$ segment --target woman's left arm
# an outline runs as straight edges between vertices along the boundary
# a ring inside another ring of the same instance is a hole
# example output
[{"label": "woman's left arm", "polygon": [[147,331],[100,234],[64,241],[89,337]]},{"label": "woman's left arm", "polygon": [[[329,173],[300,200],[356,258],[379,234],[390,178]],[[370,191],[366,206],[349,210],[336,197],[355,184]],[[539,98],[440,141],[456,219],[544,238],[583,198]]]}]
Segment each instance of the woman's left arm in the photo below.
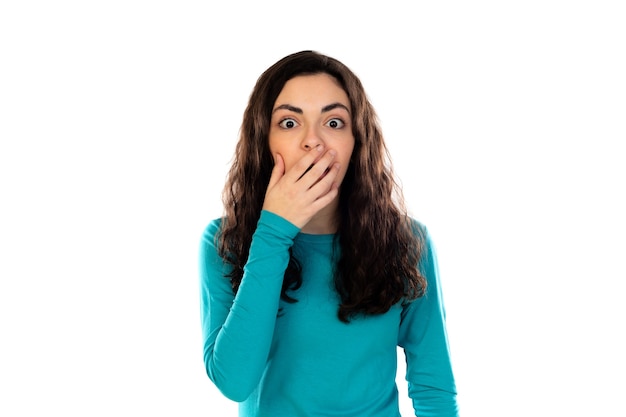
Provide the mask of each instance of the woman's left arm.
[{"label": "woman's left arm", "polygon": [[420,270],[427,280],[427,289],[425,295],[405,306],[402,313],[398,345],[404,349],[407,363],[407,378],[409,390],[416,416],[425,417],[458,417],[458,407],[456,399],[456,387],[451,362],[449,345],[445,321],[445,312],[435,250],[427,230],[422,226],[425,239],[424,251],[420,265]]}]

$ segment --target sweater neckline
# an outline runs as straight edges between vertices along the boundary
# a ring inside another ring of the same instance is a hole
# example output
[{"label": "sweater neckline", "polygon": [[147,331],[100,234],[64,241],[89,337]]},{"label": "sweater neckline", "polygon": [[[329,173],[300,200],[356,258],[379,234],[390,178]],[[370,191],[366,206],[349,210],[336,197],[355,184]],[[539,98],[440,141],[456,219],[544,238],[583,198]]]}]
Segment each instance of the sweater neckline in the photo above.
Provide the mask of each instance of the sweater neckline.
[{"label": "sweater neckline", "polygon": [[312,234],[299,232],[297,235],[295,240],[299,242],[306,243],[318,243],[316,244],[332,243],[335,238],[336,234]]}]

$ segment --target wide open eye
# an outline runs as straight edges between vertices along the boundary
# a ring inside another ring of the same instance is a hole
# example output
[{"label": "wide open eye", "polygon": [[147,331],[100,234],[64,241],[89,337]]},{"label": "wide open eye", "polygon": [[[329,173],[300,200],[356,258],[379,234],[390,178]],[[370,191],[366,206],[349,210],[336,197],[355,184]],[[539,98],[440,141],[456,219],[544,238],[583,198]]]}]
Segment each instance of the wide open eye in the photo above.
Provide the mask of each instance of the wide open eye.
[{"label": "wide open eye", "polygon": [[337,118],[332,118],[334,119],[330,119],[326,124],[328,126],[334,129],[339,129],[343,127],[344,127],[345,123],[341,119]]},{"label": "wide open eye", "polygon": [[290,118],[285,118],[279,122],[279,126],[282,128],[287,129],[291,129],[297,126],[297,122],[294,119]]}]

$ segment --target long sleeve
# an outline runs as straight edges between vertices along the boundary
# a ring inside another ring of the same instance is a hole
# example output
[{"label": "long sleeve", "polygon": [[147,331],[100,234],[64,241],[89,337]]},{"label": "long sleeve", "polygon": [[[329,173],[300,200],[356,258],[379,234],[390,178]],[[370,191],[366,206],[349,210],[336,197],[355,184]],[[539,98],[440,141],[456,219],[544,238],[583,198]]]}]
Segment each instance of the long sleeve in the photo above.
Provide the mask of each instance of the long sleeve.
[{"label": "long sleeve", "polygon": [[431,240],[425,228],[423,228],[426,242],[424,254],[420,263],[420,269],[427,279],[427,291],[425,295],[406,306],[402,313],[399,338],[399,345],[404,348],[407,364],[407,377],[409,391],[409,395],[412,400],[416,416],[423,417],[458,417],[458,408],[456,398],[456,388],[451,363],[445,320],[445,312],[435,251]]},{"label": "long sleeve", "polygon": [[241,284],[235,297],[225,274],[230,270],[219,256],[215,237],[219,230],[219,221],[212,222],[206,229],[201,240],[200,257],[200,287],[201,321],[204,349],[204,362],[208,376],[225,396],[235,401],[244,401],[258,385],[266,365],[273,336],[284,273],[289,260],[289,249],[299,229],[280,217],[263,210],[253,237]]}]

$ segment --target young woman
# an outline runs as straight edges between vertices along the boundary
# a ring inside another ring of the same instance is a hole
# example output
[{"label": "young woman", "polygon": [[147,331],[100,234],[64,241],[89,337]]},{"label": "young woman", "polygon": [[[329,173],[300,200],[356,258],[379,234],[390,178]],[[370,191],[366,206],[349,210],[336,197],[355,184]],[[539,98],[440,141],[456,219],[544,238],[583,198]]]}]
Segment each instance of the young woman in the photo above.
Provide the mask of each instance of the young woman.
[{"label": "young woman", "polygon": [[338,60],[308,50],[282,58],[261,75],[250,97],[223,196],[225,215],[209,224],[202,238],[200,257],[201,315],[206,373],[225,396],[239,403],[240,416],[253,417],[311,416],[374,417],[400,416],[396,383],[397,345],[405,350],[409,391],[417,416],[457,416],[456,390],[450,359],[436,259],[426,228],[408,216],[390,167],[387,151],[374,111],[357,76]]}]

